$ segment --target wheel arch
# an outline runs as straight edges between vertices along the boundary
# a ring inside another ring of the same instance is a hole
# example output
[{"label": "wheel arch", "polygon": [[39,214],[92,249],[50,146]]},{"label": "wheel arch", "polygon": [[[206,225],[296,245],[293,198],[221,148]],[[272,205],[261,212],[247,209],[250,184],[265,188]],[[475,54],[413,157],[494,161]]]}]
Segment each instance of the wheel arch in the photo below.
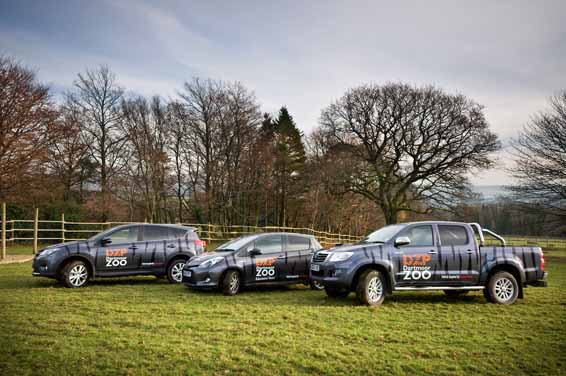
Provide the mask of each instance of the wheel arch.
[{"label": "wheel arch", "polygon": [[226,268],[226,269],[222,271],[218,280],[219,285],[221,285],[223,280],[225,276],[228,272],[233,270],[238,272],[240,276],[240,284],[241,286],[246,284],[243,269],[235,265],[231,265]]},{"label": "wheel arch", "polygon": [[74,254],[64,259],[59,265],[56,271],[56,276],[58,277],[61,273],[64,267],[68,264],[73,261],[80,261],[85,262],[85,263],[87,267],[91,278],[95,276],[95,269],[93,264],[91,260],[88,259],[88,258],[78,254]]},{"label": "wheel arch", "polygon": [[185,262],[189,260],[194,256],[180,254],[178,255],[172,256],[168,261],[165,266],[165,272],[166,274],[169,269],[169,268],[172,264],[174,262],[178,260],[184,260]]},{"label": "wheel arch", "polygon": [[391,271],[386,265],[378,263],[368,263],[359,266],[356,270],[352,278],[350,286],[350,291],[354,291],[357,285],[358,281],[360,277],[365,271],[370,269],[379,271],[385,275],[387,284],[386,289],[387,293],[392,293],[394,283]]},{"label": "wheel arch", "polygon": [[507,272],[513,275],[517,282],[519,289],[518,296],[519,300],[523,298],[523,286],[524,280],[523,275],[524,273],[518,266],[511,263],[506,263],[504,264],[499,264],[493,265],[489,271],[485,280],[483,284],[487,285],[494,274],[498,272],[503,271]]}]

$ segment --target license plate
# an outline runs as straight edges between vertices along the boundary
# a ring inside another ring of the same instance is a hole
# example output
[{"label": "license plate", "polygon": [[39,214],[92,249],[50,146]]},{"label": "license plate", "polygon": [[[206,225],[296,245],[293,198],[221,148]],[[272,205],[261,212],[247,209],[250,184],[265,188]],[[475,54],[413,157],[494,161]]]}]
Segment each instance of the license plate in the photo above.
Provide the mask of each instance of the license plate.
[{"label": "license plate", "polygon": [[320,271],[320,265],[314,264],[311,265],[311,270],[314,271]]},{"label": "license plate", "polygon": [[187,277],[191,277],[192,273],[191,271],[183,271],[183,276]]}]

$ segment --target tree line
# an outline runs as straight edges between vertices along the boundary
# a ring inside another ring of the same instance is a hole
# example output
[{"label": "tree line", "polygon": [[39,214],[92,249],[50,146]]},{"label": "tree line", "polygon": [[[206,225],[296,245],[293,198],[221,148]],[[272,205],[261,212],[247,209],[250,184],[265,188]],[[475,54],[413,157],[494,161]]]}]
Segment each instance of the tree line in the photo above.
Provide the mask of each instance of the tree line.
[{"label": "tree line", "polygon": [[[385,223],[395,223],[402,220],[461,216],[472,194],[467,175],[494,166],[493,153],[500,149],[500,142],[487,123],[481,105],[462,95],[453,95],[433,86],[417,87],[403,83],[369,84],[353,88],[322,110],[318,126],[307,136],[302,133],[285,105],[275,114],[264,113],[254,93],[239,82],[194,78],[183,83],[174,99],[165,100],[158,95],[148,98],[126,90],[108,67],[102,66],[78,74],[71,88],[57,101],[49,88],[38,81],[34,72],[8,57],[0,57],[0,200],[9,202],[13,215],[24,214],[32,206],[42,207],[47,216],[64,211],[68,217],[80,220],[112,220],[290,226],[309,227],[362,234]],[[539,210],[563,221],[564,191],[547,200],[526,194],[535,164],[534,158],[564,158],[566,147],[558,145],[556,155],[536,154],[530,149],[544,125],[526,127],[516,143],[519,168],[514,170],[521,184],[514,187],[523,199],[519,210]],[[557,161],[556,171],[540,175],[545,181],[564,182],[562,165]],[[564,116],[564,97],[555,97],[553,111]],[[565,125],[563,117],[558,122],[562,133],[548,135],[552,141],[563,136]],[[537,121],[556,125],[557,117],[542,115]]]}]

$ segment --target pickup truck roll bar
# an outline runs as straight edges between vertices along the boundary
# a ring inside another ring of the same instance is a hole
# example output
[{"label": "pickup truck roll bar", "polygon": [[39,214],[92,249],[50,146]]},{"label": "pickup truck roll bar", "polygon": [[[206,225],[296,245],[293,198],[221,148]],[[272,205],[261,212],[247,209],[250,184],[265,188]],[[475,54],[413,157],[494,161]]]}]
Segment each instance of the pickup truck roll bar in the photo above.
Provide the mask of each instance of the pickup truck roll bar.
[{"label": "pickup truck roll bar", "polygon": [[483,228],[477,223],[469,223],[469,225],[473,228],[475,228],[480,238],[480,246],[484,246],[485,244],[485,240],[483,235],[484,233],[488,234],[501,241],[502,245],[502,246],[506,246],[506,242],[504,238],[490,230]]}]

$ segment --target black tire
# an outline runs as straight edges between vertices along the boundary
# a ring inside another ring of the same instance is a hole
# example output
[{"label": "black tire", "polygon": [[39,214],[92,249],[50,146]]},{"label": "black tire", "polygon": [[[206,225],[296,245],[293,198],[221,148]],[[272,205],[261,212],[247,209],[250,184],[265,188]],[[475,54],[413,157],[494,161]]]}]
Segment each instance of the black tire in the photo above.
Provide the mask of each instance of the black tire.
[{"label": "black tire", "polygon": [[375,306],[379,305],[384,301],[386,293],[386,284],[385,279],[382,273],[376,270],[365,270],[360,276],[356,288],[356,295],[359,302],[364,305],[371,306]]},{"label": "black tire", "polygon": [[78,288],[83,287],[87,285],[91,277],[91,273],[88,266],[85,262],[78,260],[67,262],[62,269],[57,279],[67,288]]},{"label": "black tire", "polygon": [[310,288],[313,290],[317,291],[321,291],[325,289],[324,285],[323,285],[319,282],[311,280],[309,283]]},{"label": "black tire", "polygon": [[236,295],[240,291],[241,283],[241,277],[239,272],[235,270],[229,270],[224,276],[221,287],[222,291],[224,295],[231,296]]},{"label": "black tire", "polygon": [[485,290],[489,298],[488,300],[493,303],[506,305],[513,304],[516,300],[519,294],[519,286],[515,278],[510,272],[500,271],[493,274],[489,280]]},{"label": "black tire", "polygon": [[170,283],[181,283],[182,281],[182,271],[186,263],[186,259],[174,259],[169,265],[167,269],[167,279],[168,279]]},{"label": "black tire", "polygon": [[324,289],[328,297],[333,298],[345,298],[349,295],[350,291],[346,289],[342,288],[328,287],[327,285]]},{"label": "black tire", "polygon": [[454,298],[465,295],[470,291],[467,290],[443,290],[446,295],[450,298]]}]

